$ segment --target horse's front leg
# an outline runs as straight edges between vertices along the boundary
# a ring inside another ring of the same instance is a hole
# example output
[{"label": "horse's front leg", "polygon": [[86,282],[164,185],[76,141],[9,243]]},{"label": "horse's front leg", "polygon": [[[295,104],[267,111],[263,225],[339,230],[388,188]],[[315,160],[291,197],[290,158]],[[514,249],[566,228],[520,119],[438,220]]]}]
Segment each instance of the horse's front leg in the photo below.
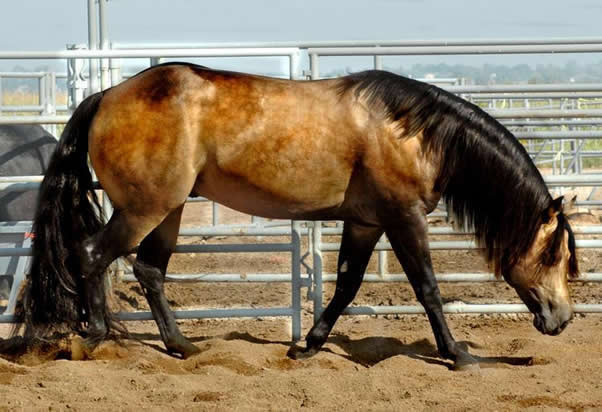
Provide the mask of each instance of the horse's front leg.
[{"label": "horse's front leg", "polygon": [[454,369],[468,369],[478,367],[477,361],[455,341],[449,329],[443,314],[442,302],[438,286],[433,272],[428,242],[427,225],[426,217],[422,215],[404,221],[404,225],[392,226],[385,229],[386,233],[394,251],[404,270],[414,290],[418,300],[424,307],[434,333],[439,353],[444,358],[454,360]]},{"label": "horse's front leg", "polygon": [[307,358],[317,353],[326,341],[334,325],[346,307],[352,302],[360,287],[367,266],[376,243],[384,231],[379,227],[365,226],[345,220],[338,262],[337,280],[334,296],[306,337],[306,346],[304,350],[291,349],[288,355],[295,359]]}]

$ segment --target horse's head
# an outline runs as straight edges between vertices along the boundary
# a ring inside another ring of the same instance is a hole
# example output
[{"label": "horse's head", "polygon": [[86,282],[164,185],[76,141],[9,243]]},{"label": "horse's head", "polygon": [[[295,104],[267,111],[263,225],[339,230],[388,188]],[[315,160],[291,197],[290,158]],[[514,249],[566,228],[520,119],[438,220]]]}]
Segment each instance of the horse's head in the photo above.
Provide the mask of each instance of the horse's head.
[{"label": "horse's head", "polygon": [[557,335],[563,331],[573,317],[573,312],[567,279],[578,276],[577,260],[575,254],[575,240],[571,229],[562,211],[562,198],[557,198],[542,216],[542,223],[528,252],[513,265],[502,272],[507,282],[515,289],[522,300],[534,315],[534,326],[542,333],[550,335]]}]

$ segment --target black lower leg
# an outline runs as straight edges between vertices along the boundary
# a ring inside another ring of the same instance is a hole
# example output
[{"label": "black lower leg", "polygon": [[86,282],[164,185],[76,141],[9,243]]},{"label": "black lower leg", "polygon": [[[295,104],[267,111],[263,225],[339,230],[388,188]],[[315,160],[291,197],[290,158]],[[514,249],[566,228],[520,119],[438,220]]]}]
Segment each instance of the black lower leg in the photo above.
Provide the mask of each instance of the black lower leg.
[{"label": "black lower leg", "polygon": [[399,228],[393,228],[387,229],[386,233],[399,260],[402,265],[419,301],[425,309],[435,337],[439,353],[443,358],[453,360],[456,367],[463,367],[467,365],[476,363],[475,359],[462,348],[454,339],[449,329],[443,314],[442,301],[437,283],[433,272],[426,232],[426,222],[421,221]]},{"label": "black lower leg", "polygon": [[142,287],[167,350],[171,353],[178,353],[185,358],[199,352],[199,349],[182,335],[176,323],[174,315],[169,306],[164,291],[164,280],[169,259],[176,243],[182,207],[173,212],[152,232],[142,241],[138,249],[137,260],[134,266],[134,273]]},{"label": "black lower leg", "polygon": [[155,266],[143,263],[139,258],[134,266],[134,272],[142,287],[144,294],[147,299],[155,320],[158,326],[162,339],[169,353],[180,353],[184,359],[200,351],[199,349],[184,337],[181,333],[177,325],[164,293],[163,287],[165,272]]},{"label": "black lower leg", "polygon": [[301,352],[292,353],[292,357],[299,358],[308,357],[318,352],[326,341],[331,330],[344,309],[351,303],[358,291],[375,244],[383,233],[382,228],[362,226],[349,222],[345,222],[338,262],[337,281],[334,296],[306,337],[306,349]]},{"label": "black lower leg", "polygon": [[106,336],[109,330],[110,312],[107,306],[106,299],[105,271],[113,260],[124,254],[128,251],[128,232],[121,215],[117,210],[103,229],[95,235],[83,242],[81,263],[82,277],[82,288],[85,299],[85,306],[87,325],[85,342],[88,350],[93,350]]},{"label": "black lower leg", "polygon": [[87,317],[86,344],[91,351],[104,339],[108,333],[108,324],[106,304],[106,295],[104,281],[104,269],[99,273],[95,273],[85,278],[84,288],[87,305],[86,311]]}]

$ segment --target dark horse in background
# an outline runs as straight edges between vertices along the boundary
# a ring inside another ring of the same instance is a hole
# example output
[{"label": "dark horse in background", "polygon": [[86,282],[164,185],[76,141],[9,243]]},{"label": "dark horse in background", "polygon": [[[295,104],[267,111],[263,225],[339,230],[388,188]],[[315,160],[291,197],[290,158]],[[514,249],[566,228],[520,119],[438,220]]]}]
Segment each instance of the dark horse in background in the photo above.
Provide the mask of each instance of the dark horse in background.
[{"label": "dark horse in background", "polygon": [[[336,79],[313,81],[291,81],[209,69],[191,64],[173,63],[154,67],[107,91],[90,96],[78,108],[67,125],[44,180],[34,228],[33,262],[24,304],[25,336],[36,336],[61,327],[84,334],[87,350],[93,350],[114,326],[106,301],[103,276],[110,262],[138,247],[134,272],[142,286],[168,352],[187,357],[199,351],[178,329],[163,290],[165,271],[176,242],[183,206],[188,196],[203,196],[244,212],[270,218],[344,220],[335,295],[306,337],[306,349],[290,351],[295,359],[314,355],[322,347],[339,316],[357,293],[374,246],[385,232],[431,323],[440,355],[461,367],[477,362],[453,337],[443,316],[442,303],[431,264],[426,217],[443,197],[458,226],[475,231],[477,241],[496,273],[512,285],[534,316],[534,326],[542,333],[556,335],[566,327],[573,315],[567,280],[578,273],[574,237],[562,209],[562,199],[552,199],[542,178],[527,153],[510,132],[476,106],[436,87],[382,71],[368,71]],[[115,210],[106,226],[98,219],[87,155]]]},{"label": "dark horse in background", "polygon": [[[57,144],[57,139],[40,126],[22,125],[0,125],[0,176],[22,176],[43,175],[46,171],[52,154]],[[22,192],[0,190],[0,221],[28,221],[33,220],[37,201],[37,190]]]},{"label": "dark horse in background", "polygon": [[[21,176],[44,175],[52,154],[57,144],[57,139],[40,126],[20,125],[0,125],[0,176]],[[15,221],[30,221],[34,218],[37,201],[38,191],[34,190],[23,192],[0,190],[0,222]],[[0,257],[4,261],[0,266],[5,269],[0,274],[0,298],[8,298],[15,269],[16,269],[18,257]],[[4,242],[0,238],[0,243]]]}]

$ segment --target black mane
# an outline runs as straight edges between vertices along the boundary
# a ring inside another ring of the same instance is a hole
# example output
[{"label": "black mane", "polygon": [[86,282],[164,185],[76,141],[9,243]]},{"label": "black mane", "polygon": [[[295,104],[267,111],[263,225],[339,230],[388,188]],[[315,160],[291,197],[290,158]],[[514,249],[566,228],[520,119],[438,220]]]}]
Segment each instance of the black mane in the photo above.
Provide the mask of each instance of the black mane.
[{"label": "black mane", "polygon": [[[424,149],[440,160],[440,171],[436,181],[435,190],[441,193],[458,227],[475,232],[477,244],[485,249],[485,256],[494,266],[495,271],[498,275],[514,265],[529,249],[540,226],[545,220],[553,201],[541,175],[524,148],[509,131],[480,108],[438,87],[382,71],[365,71],[341,78],[338,91],[342,94],[352,91],[358,96],[362,96],[374,108],[384,110],[389,119],[400,123],[405,135],[410,137],[422,131]],[[550,265],[556,262],[564,229],[568,229],[571,257],[568,270],[573,277],[577,275],[577,265],[574,251],[575,243],[571,228],[561,212],[558,218],[558,226],[541,257],[542,264]]]}]

